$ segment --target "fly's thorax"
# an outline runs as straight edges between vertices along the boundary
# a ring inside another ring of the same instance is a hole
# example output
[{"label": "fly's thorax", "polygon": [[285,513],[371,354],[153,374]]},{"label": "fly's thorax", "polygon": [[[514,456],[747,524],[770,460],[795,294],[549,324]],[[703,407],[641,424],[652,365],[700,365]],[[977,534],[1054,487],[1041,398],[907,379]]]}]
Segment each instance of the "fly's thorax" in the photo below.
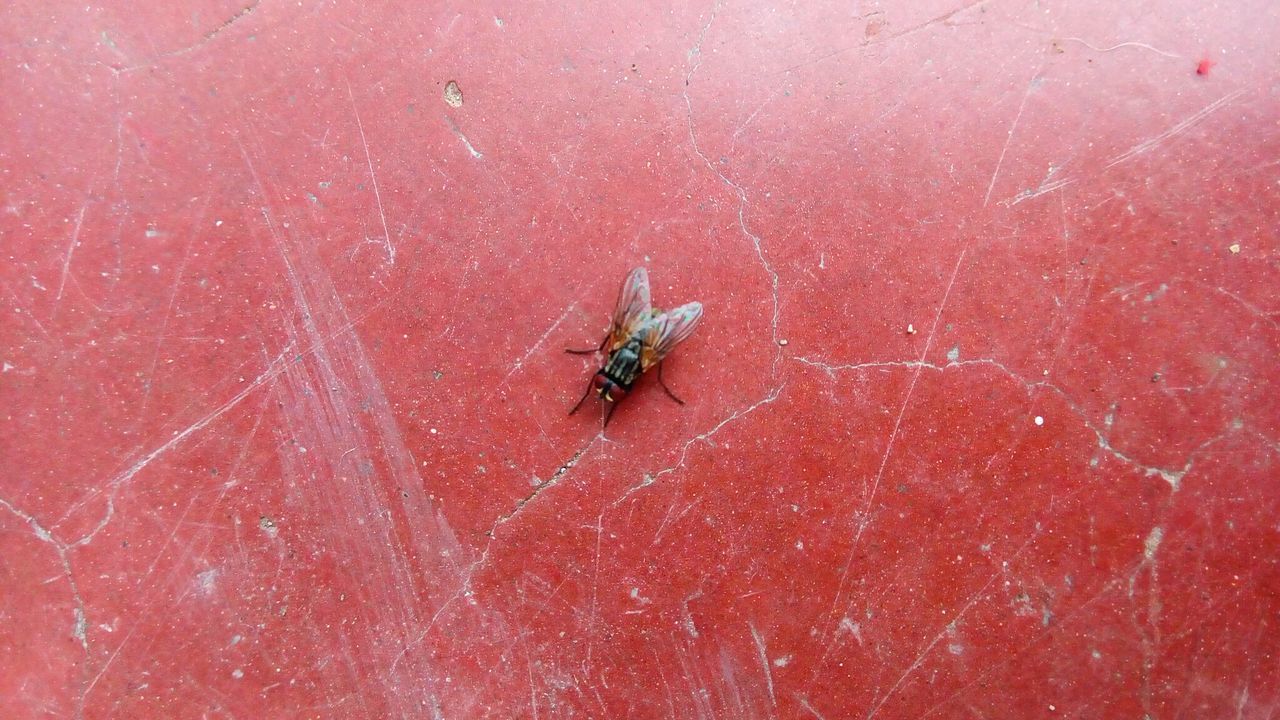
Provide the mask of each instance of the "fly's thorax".
[{"label": "fly's thorax", "polygon": [[614,382],[624,388],[629,388],[641,372],[641,364],[640,359],[641,341],[634,337],[611,354],[603,370],[606,375]]}]

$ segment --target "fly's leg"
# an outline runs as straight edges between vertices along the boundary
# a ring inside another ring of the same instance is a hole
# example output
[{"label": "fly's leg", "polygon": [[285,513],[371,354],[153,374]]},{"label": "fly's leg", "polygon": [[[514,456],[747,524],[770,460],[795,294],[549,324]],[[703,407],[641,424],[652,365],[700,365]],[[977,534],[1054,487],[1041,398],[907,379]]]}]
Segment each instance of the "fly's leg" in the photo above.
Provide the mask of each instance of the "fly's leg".
[{"label": "fly's leg", "polygon": [[679,404],[684,405],[684,401],[677,397],[665,384],[662,379],[662,363],[658,363],[658,371],[657,378],[660,385],[667,395],[673,400]]},{"label": "fly's leg", "polygon": [[614,402],[615,403],[610,403],[610,407],[606,415],[603,426],[607,428],[607,426],[614,412],[617,408],[618,403]]},{"label": "fly's leg", "polygon": [[593,390],[594,384],[594,375],[589,381],[587,389],[582,397],[572,409],[569,414],[571,416],[577,412],[583,403]]}]

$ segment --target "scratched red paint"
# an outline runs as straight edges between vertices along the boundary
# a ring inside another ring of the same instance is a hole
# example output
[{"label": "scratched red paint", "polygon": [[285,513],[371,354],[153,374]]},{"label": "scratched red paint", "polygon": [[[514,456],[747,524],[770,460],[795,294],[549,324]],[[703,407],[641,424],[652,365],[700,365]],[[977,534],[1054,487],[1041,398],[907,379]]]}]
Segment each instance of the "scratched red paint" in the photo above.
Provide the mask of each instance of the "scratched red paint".
[{"label": "scratched red paint", "polygon": [[[846,3],[441,4],[150,2],[118,8],[16,1],[0,9],[4,254],[0,280],[0,717],[635,718],[1268,717],[1278,706],[1280,311],[1275,209],[1280,206],[1274,62],[1280,50],[1272,4],[1009,2],[928,2],[851,11]],[[594,360],[561,353],[599,336],[620,276],[647,264],[659,298],[698,298],[707,314],[664,374],[685,407],[652,390],[630,396],[601,435],[598,415],[566,417]],[[1230,53],[1231,72],[1200,83],[1184,64],[1204,46]]]}]

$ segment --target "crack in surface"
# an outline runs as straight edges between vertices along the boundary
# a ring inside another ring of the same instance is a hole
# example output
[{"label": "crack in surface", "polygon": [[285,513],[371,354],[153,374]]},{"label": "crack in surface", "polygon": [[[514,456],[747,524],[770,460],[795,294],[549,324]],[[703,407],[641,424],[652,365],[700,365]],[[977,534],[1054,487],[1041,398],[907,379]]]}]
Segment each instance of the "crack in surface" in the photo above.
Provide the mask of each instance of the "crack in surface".
[{"label": "crack in surface", "polygon": [[498,517],[490,529],[484,532],[488,539],[479,557],[468,565],[463,578],[457,590],[452,593],[432,616],[421,632],[413,639],[407,642],[390,664],[390,673],[394,671],[407,654],[422,643],[430,633],[439,619],[452,604],[460,598],[471,596],[473,591],[472,584],[474,577],[487,562],[498,527],[505,524],[515,518],[525,506],[547,489],[557,484],[572,470],[597,442],[603,439],[603,433],[598,433],[587,445],[580,449],[557,469],[549,479],[538,485],[530,495],[518,501],[511,511]]},{"label": "crack in surface", "polygon": [[696,443],[703,442],[710,444],[710,439],[725,426],[753,412],[762,406],[772,403],[777,399],[785,384],[770,390],[765,397],[749,406],[733,413],[707,431],[692,438],[684,443],[679,458],[676,463],[653,474],[645,474],[640,483],[634,485],[609,506],[612,507],[620,504],[636,492],[657,482],[660,477],[682,468],[687,459],[690,448]]},{"label": "crack in surface", "polygon": [[749,202],[745,189],[718,169],[702,150],[698,142],[689,90],[693,77],[701,65],[702,47],[708,32],[720,8],[718,1],[713,7],[707,22],[703,25],[697,41],[688,54],[692,62],[685,77],[681,95],[685,103],[687,128],[692,149],[710,171],[735,193],[738,199],[737,218],[739,229],[751,243],[761,266],[769,277],[771,286],[772,314],[770,326],[774,352],[772,368],[775,374],[781,358],[781,347],[778,342],[778,329],[780,313],[779,276],[769,262],[764,253],[760,236],[750,230],[746,221],[746,213]]},{"label": "crack in surface", "polygon": [[953,368],[984,366],[994,368],[1021,385],[1028,391],[1043,388],[1051,391],[1060,397],[1069,409],[1096,438],[1097,447],[1120,461],[1141,471],[1147,476],[1157,476],[1166,481],[1174,492],[1179,490],[1181,481],[1193,468],[1196,456],[1208,447],[1221,441],[1233,430],[1228,429],[1207,440],[1191,450],[1184,465],[1179,468],[1167,468],[1149,465],[1112,446],[1103,429],[1099,428],[1065,391],[1048,381],[1031,381],[994,359],[953,360],[941,365],[924,361],[881,361],[853,364],[835,365],[805,357],[793,357],[795,361],[824,370],[833,377],[837,371],[856,371],[880,368],[904,368],[927,369],[940,372]]},{"label": "crack in surface", "polygon": [[539,483],[529,495],[517,501],[512,510],[499,516],[490,529],[485,532],[486,537],[492,538],[498,527],[509,521],[523,509],[526,505],[534,500],[546,490],[558,484],[591,448],[598,441],[603,437],[602,433],[596,435],[588,445],[579,450],[569,459],[565,462],[546,480]]},{"label": "crack in surface", "polygon": [[53,547],[68,584],[74,606],[72,612],[71,635],[81,647],[85,659],[82,675],[81,689],[76,714],[77,719],[83,717],[85,703],[90,686],[87,681],[90,662],[90,646],[87,633],[88,624],[86,606],[73,572],[68,552],[75,544],[68,545],[60,540],[33,516],[15,506],[6,499],[0,498],[0,505],[29,526],[37,539]]}]

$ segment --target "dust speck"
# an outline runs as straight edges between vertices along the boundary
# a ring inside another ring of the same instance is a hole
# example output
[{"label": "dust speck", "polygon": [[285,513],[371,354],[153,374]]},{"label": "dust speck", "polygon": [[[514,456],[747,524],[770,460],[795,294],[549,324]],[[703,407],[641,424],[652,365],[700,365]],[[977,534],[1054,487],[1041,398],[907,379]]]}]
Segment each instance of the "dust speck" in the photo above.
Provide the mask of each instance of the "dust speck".
[{"label": "dust speck", "polygon": [[463,94],[457,82],[453,80],[449,80],[444,89],[443,96],[446,103],[452,107],[457,108],[463,106]]},{"label": "dust speck", "polygon": [[959,360],[960,352],[958,346],[956,346],[947,351],[946,357],[949,362],[955,362]]},{"label": "dust speck", "polygon": [[1241,249],[1241,245],[1237,243],[1229,246],[1229,250],[1232,254],[1236,254],[1240,253]]},{"label": "dust speck", "polygon": [[1035,416],[1034,421],[1035,425],[1040,426],[1044,425],[1044,418],[1041,416]]}]

